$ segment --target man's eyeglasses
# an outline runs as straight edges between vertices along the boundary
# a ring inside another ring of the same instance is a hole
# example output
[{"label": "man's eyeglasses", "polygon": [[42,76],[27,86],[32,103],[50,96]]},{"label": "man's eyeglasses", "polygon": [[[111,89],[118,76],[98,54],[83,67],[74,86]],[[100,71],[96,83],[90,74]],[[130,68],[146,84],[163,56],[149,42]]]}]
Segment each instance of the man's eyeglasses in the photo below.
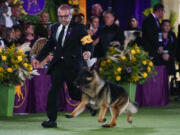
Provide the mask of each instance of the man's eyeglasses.
[{"label": "man's eyeglasses", "polygon": [[66,15],[62,16],[58,15],[58,16],[61,20],[62,18],[66,19],[70,16],[68,15]]}]

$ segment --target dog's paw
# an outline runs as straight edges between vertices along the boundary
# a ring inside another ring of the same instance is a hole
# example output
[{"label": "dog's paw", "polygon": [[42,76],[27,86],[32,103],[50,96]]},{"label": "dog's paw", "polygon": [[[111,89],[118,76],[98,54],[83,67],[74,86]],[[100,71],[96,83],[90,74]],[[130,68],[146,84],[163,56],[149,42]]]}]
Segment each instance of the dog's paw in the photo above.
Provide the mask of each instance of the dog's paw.
[{"label": "dog's paw", "polygon": [[97,119],[99,120],[97,121],[102,123],[106,121],[106,118],[101,119],[103,120]]},{"label": "dog's paw", "polygon": [[68,118],[72,118],[75,117],[70,114],[65,114],[65,117]]},{"label": "dog's paw", "polygon": [[131,124],[134,122],[132,120],[128,120],[128,123]]}]

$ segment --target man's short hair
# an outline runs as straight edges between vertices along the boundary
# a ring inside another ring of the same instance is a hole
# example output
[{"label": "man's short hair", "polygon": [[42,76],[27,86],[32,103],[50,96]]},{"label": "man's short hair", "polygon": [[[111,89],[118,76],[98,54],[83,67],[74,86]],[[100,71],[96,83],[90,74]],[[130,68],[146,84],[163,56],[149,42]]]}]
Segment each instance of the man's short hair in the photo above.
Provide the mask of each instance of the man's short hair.
[{"label": "man's short hair", "polygon": [[106,10],[108,11],[104,11],[103,14],[104,17],[106,14],[110,14],[114,17],[115,17],[115,13],[112,11]]},{"label": "man's short hair", "polygon": [[161,24],[162,26],[164,23],[168,23],[171,24],[171,21],[167,19],[164,19]]},{"label": "man's short hair", "polygon": [[103,12],[103,8],[102,8],[101,4],[95,3],[97,4],[92,5],[92,9],[99,7],[101,8],[101,12]]},{"label": "man's short hair", "polygon": [[58,8],[58,12],[60,10],[66,10],[66,9],[70,11],[71,9],[71,7],[67,4],[63,4]]},{"label": "man's short hair", "polygon": [[159,3],[155,5],[154,4],[153,11],[164,10],[164,5],[160,3]]}]

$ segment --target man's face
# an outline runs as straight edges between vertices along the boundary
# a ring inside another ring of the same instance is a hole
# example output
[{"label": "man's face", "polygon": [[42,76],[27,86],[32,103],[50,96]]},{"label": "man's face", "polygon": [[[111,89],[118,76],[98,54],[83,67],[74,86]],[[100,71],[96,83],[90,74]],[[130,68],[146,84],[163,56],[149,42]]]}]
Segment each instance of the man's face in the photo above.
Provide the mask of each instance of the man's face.
[{"label": "man's face", "polygon": [[168,22],[164,22],[163,27],[162,25],[163,32],[169,32],[170,30],[170,23]]},{"label": "man's face", "polygon": [[106,13],[104,16],[104,21],[106,26],[110,26],[114,23],[114,19],[115,19],[113,15],[109,13]]},{"label": "man's face", "polygon": [[20,7],[18,7],[15,9],[16,15],[16,16],[19,20],[20,19],[22,14],[21,11]]},{"label": "man's face", "polygon": [[72,15],[71,14],[69,10],[67,9],[60,9],[58,12],[58,18],[59,22],[63,25],[65,25],[69,24],[69,23],[71,20]]},{"label": "man's face", "polygon": [[40,21],[43,22],[48,22],[49,20],[49,14],[47,13],[43,13],[40,18]]},{"label": "man's face", "polygon": [[130,21],[130,26],[133,28],[137,28],[137,26],[138,24],[136,19],[134,18],[133,17]]},{"label": "man's face", "polygon": [[164,9],[160,9],[159,12],[159,18],[162,18],[164,15],[164,11],[165,13]]},{"label": "man's face", "polygon": [[97,16],[101,16],[102,12],[102,7],[98,5],[97,5],[93,7],[92,11],[92,15]]}]

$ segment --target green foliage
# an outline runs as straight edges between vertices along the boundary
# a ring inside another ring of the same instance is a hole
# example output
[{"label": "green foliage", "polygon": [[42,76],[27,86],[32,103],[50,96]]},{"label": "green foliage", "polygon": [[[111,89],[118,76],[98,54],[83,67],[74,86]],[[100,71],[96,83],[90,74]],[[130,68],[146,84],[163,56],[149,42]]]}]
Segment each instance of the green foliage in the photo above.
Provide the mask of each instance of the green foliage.
[{"label": "green foliage", "polygon": [[147,81],[147,79],[155,72],[153,71],[154,67],[152,62],[149,58],[148,60],[148,54],[142,49],[137,46],[137,44],[134,45],[125,47],[122,51],[120,48],[110,47],[109,51],[107,54],[106,58],[101,62],[99,70],[100,74],[101,77],[106,80],[109,80],[116,83],[132,82],[135,83],[141,83],[141,84]]},{"label": "green foliage", "polygon": [[175,28],[175,24],[177,20],[178,16],[178,14],[176,12],[172,11],[171,10],[169,19],[171,22],[171,29],[173,32]]}]

